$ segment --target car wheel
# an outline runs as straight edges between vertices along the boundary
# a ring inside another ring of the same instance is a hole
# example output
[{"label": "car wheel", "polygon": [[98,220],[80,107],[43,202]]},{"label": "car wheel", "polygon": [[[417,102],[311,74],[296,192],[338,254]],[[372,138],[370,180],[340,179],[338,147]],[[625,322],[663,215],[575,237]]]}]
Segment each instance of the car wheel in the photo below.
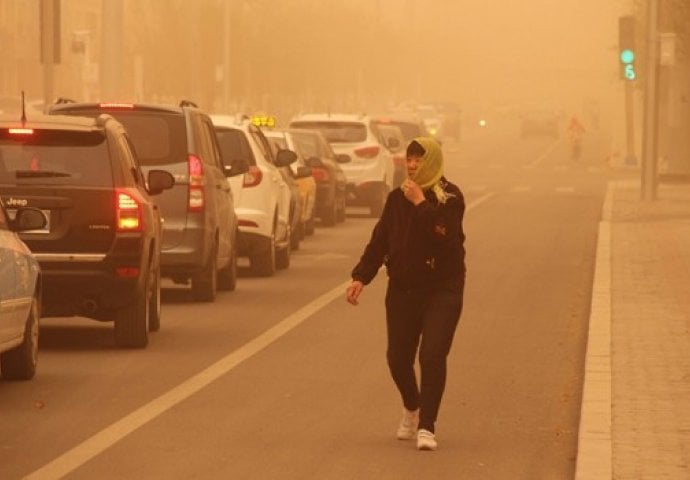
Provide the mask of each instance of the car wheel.
[{"label": "car wheel", "polygon": [[305,235],[310,236],[314,234],[315,232],[315,224],[314,217],[312,214],[312,216],[305,224],[304,230],[305,234]]},{"label": "car wheel", "polygon": [[159,331],[161,318],[161,291],[160,266],[151,273],[151,284],[149,300],[149,313],[148,332],[154,332]]},{"label": "car wheel", "polygon": [[276,251],[275,261],[277,269],[285,269],[289,268],[290,262],[292,240],[292,233],[288,226],[287,238],[284,247]]},{"label": "car wheel", "polygon": [[332,204],[324,210],[321,219],[323,225],[328,227],[332,227],[336,224],[338,212],[338,206],[337,201],[334,200]]},{"label": "car wheel", "polygon": [[195,301],[202,302],[211,302],[215,300],[218,286],[217,283],[217,265],[216,248],[211,253],[210,257],[206,265],[202,271],[192,277],[192,286],[191,284],[192,295]]},{"label": "car wheel", "polygon": [[22,343],[13,349],[3,353],[0,356],[0,366],[3,378],[10,380],[29,380],[35,375],[37,363],[38,351],[39,323],[40,314],[39,311],[39,300],[34,296],[29,312],[25,327],[24,335]]},{"label": "car wheel", "polygon": [[254,274],[259,276],[266,277],[272,276],[275,272],[276,268],[275,235],[275,226],[270,237],[265,239],[261,239],[261,244],[258,248],[258,252],[250,257],[250,267]]},{"label": "car wheel", "polygon": [[237,275],[237,260],[236,245],[233,245],[230,260],[229,258],[228,266],[218,272],[218,290],[233,291],[236,289]]},{"label": "car wheel", "polygon": [[341,197],[337,203],[338,207],[337,208],[336,220],[340,223],[345,221],[346,219],[346,209],[345,200],[344,196],[342,197]]},{"label": "car wheel", "polygon": [[370,206],[370,216],[374,218],[378,218],[382,215],[388,193],[388,189],[385,183],[378,185],[374,192],[372,192],[372,196]]},{"label": "car wheel", "polygon": [[[151,315],[150,308],[150,298],[148,293],[137,295],[133,303],[116,311],[115,323],[114,328],[115,342],[117,346],[127,348],[144,348],[148,343],[149,320]],[[152,275],[147,271],[145,287],[145,292],[149,292],[151,288]]]},{"label": "car wheel", "polygon": [[290,246],[292,250],[298,250],[300,245],[301,239],[304,238],[304,224],[299,221],[296,231],[291,232],[290,241]]}]

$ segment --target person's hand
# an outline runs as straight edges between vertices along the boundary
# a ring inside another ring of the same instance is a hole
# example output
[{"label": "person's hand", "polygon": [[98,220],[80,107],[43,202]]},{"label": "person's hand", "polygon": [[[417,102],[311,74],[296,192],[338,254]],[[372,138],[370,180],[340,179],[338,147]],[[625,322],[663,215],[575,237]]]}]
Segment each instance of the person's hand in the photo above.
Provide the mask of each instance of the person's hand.
[{"label": "person's hand", "polygon": [[425,199],[422,189],[415,182],[408,178],[409,179],[404,180],[401,186],[401,190],[402,190],[406,199],[411,202],[415,206],[424,201]]},{"label": "person's hand", "polygon": [[358,298],[362,291],[364,287],[363,283],[357,280],[353,280],[351,284],[347,287],[346,292],[346,299],[350,304],[354,305],[358,305]]}]

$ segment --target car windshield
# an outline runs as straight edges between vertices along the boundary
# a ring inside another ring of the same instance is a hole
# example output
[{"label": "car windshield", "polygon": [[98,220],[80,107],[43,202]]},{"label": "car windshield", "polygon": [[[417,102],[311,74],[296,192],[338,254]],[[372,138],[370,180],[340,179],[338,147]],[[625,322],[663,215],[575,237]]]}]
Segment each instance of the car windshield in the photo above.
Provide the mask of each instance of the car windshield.
[{"label": "car windshield", "polygon": [[111,186],[113,182],[108,149],[104,134],[100,132],[83,132],[44,130],[35,130],[31,135],[22,135],[10,134],[8,129],[0,130],[0,183],[4,185],[44,184],[48,185]]},{"label": "car windshield", "polygon": [[364,124],[356,122],[337,122],[333,121],[323,122],[316,122],[299,121],[291,123],[291,127],[308,129],[320,131],[329,142],[336,143],[352,143],[365,141],[367,137],[367,130]]}]

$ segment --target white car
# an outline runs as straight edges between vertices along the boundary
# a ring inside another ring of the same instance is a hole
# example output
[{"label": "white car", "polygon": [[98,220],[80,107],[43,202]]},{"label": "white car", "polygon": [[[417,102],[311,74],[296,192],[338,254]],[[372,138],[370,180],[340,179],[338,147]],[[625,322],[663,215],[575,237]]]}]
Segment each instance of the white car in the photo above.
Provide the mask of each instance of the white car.
[{"label": "white car", "polygon": [[296,160],[296,154],[288,150],[281,151],[275,159],[269,143],[261,130],[250,122],[246,116],[220,115],[211,115],[215,128],[223,161],[227,165],[232,165],[239,161],[246,161],[249,165],[248,170],[244,175],[228,178],[233,194],[234,203],[239,225],[238,256],[249,258],[252,271],[259,276],[272,276],[276,270],[289,267],[291,230],[289,220],[291,194],[290,189],[282,177],[279,167],[288,166]]},{"label": "white car", "polygon": [[42,229],[47,225],[47,219],[39,209],[21,207],[15,211],[13,220],[8,215],[0,200],[0,277],[0,370],[4,379],[15,380],[28,380],[34,376],[37,364],[40,309],[41,305],[40,289],[40,266],[27,246],[19,237],[16,232]]},{"label": "white car", "polygon": [[373,218],[381,215],[388,193],[393,189],[394,175],[394,161],[392,153],[382,143],[381,136],[369,116],[353,114],[304,114],[294,117],[290,122],[290,128],[312,129],[320,131],[331,145],[335,153],[348,155],[352,161],[340,165],[347,179],[348,203],[354,205],[368,205]]}]

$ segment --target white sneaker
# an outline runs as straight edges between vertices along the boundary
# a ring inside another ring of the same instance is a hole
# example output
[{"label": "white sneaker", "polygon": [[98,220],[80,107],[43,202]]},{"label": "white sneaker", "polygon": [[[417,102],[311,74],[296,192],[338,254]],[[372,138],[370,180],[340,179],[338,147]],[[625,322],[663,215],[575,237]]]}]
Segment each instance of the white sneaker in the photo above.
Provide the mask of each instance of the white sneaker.
[{"label": "white sneaker", "polygon": [[425,429],[420,429],[417,433],[417,450],[437,450],[437,442],[435,438],[435,434]]},{"label": "white sneaker", "polygon": [[419,410],[410,411],[406,409],[403,409],[403,416],[401,420],[397,430],[396,435],[399,440],[408,440],[414,438],[417,432],[417,428],[419,420]]}]

